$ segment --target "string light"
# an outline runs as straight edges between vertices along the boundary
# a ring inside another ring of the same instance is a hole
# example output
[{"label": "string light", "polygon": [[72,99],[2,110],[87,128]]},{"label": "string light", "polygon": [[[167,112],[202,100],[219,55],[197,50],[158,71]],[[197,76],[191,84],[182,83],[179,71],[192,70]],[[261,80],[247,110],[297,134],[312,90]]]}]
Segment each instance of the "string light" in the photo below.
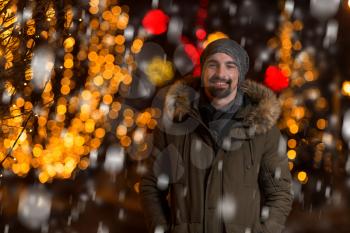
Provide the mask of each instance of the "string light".
[{"label": "string light", "polygon": [[[327,100],[321,96],[319,89],[306,89],[304,92],[298,91],[304,84],[313,82],[318,79],[318,71],[314,65],[314,59],[310,50],[304,48],[301,42],[296,35],[304,28],[303,22],[299,20],[292,21],[290,13],[283,11],[281,17],[281,23],[278,36],[271,38],[267,43],[268,48],[275,50],[278,58],[278,62],[277,66],[288,79],[290,88],[286,89],[280,94],[279,98],[282,103],[282,115],[279,126],[290,138],[287,143],[289,149],[287,153],[289,160],[289,168],[292,172],[296,165],[295,163],[298,159],[296,151],[301,151],[303,144],[298,142],[301,131],[304,138],[307,131],[305,127],[310,126],[304,122],[308,122],[311,116],[309,108],[306,107],[304,100],[307,99],[314,102],[314,107],[316,111],[323,111],[327,108],[328,104]],[[322,138],[322,131],[327,127],[327,123],[326,119],[318,119],[315,125],[313,133],[311,137]],[[306,184],[308,179],[307,173],[303,171],[296,173],[297,178],[301,184]],[[319,155],[318,149],[315,149],[314,167],[317,167],[323,157]],[[313,142],[307,138],[302,141],[308,144]],[[274,80],[271,86],[276,85],[276,80]]]},{"label": "string light", "polygon": [[[120,84],[130,85],[133,80],[131,73],[136,67],[133,55],[141,51],[144,39],[139,37],[134,39],[130,49],[124,45],[126,39],[123,34],[129,23],[128,6],[110,5],[102,9],[99,0],[89,0],[89,11],[92,15],[88,25],[91,35],[86,43],[77,43],[77,38],[81,37],[80,32],[84,31],[84,18],[70,6],[65,7],[65,20],[62,34],[66,35],[62,43],[64,50],[62,62],[58,67],[61,71],[57,73],[52,73],[42,89],[35,90],[31,81],[36,78],[33,74],[33,67],[29,66],[25,69],[24,83],[24,90],[15,89],[11,82],[7,82],[5,86],[10,100],[12,95],[16,92],[9,109],[9,115],[1,119],[1,131],[3,136],[0,140],[0,155],[2,167],[20,176],[26,176],[31,169],[38,169],[38,180],[42,183],[51,182],[54,178],[68,179],[76,169],[86,170],[90,163],[88,157],[89,153],[99,148],[107,131],[114,132],[119,140],[122,147],[132,146],[134,140],[139,144],[140,150],[147,148],[145,132],[149,129],[154,129],[158,112],[151,108],[139,113],[129,108],[124,109],[121,103],[113,98],[119,90]],[[25,43],[29,55],[25,59],[29,65],[33,57],[32,52],[36,46],[34,38],[39,36],[51,46],[51,40],[57,32],[56,24],[58,15],[52,5],[45,8],[47,27],[39,34],[35,31],[41,19],[29,18],[25,21],[27,39]],[[0,54],[6,54],[6,69],[12,68],[19,43],[12,43],[11,47],[0,46]],[[8,14],[9,21],[1,21],[13,26],[0,35],[0,40],[13,32],[17,18]],[[117,128],[113,129],[111,121],[120,117],[125,117]],[[170,69],[165,69],[161,74],[167,81],[173,76]],[[76,70],[84,70],[87,63],[86,75],[82,81]],[[74,27],[76,17],[83,24],[78,27]],[[131,69],[119,66],[124,62],[123,57]],[[40,100],[33,101],[32,96],[34,91]],[[130,50],[134,54],[126,56],[126,50]],[[134,125],[138,125],[138,130],[134,132]],[[17,10],[13,10],[10,14],[15,15]],[[59,82],[52,82],[53,78]],[[77,53],[72,52],[77,49]]]}]

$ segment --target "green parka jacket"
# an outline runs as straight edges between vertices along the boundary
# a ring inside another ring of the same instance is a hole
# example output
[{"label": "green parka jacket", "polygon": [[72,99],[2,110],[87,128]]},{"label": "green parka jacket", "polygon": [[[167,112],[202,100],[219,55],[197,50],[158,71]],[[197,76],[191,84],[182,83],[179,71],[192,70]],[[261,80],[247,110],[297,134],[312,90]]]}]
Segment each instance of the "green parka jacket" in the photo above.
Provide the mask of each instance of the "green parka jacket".
[{"label": "green parka jacket", "polygon": [[275,125],[280,113],[280,108],[278,100],[272,91],[262,85],[255,82],[246,80],[241,87],[250,103],[243,106],[235,115],[230,126],[229,133],[216,153],[213,150],[215,142],[201,118],[198,109],[198,100],[200,80],[192,78],[179,81],[170,87],[166,96],[164,106],[163,119],[158,129],[154,131],[153,151],[148,164],[148,171],[141,179],[140,190],[142,205],[150,232],[191,233],[278,233],[282,232],[287,217],[291,209],[292,200],[291,189],[291,179],[286,153],[279,153],[280,133]]}]

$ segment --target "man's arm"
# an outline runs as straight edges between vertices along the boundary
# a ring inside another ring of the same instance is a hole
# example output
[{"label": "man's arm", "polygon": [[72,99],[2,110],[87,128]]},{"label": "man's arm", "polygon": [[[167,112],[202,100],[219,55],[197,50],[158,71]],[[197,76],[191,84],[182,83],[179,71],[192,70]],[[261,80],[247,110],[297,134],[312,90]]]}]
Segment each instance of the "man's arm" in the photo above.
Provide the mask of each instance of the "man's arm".
[{"label": "man's arm", "polygon": [[260,187],[262,192],[264,205],[262,211],[263,212],[262,217],[261,229],[263,233],[279,233],[283,230],[285,223],[290,211],[293,200],[291,192],[291,177],[288,165],[288,157],[284,154],[282,155],[278,154],[279,143],[281,135],[279,130],[276,126],[269,131],[266,137],[265,152],[262,157],[259,177]]},{"label": "man's arm", "polygon": [[161,189],[157,185],[158,181],[158,175],[155,168],[160,164],[157,165],[157,156],[161,156],[161,151],[165,144],[165,136],[158,128],[153,131],[153,149],[149,159],[147,159],[147,172],[141,179],[140,185],[141,203],[144,211],[145,217],[149,232],[154,233],[156,228],[159,227],[166,231],[168,230],[169,223],[168,220],[170,212],[168,203],[166,198],[168,193],[168,188]]}]

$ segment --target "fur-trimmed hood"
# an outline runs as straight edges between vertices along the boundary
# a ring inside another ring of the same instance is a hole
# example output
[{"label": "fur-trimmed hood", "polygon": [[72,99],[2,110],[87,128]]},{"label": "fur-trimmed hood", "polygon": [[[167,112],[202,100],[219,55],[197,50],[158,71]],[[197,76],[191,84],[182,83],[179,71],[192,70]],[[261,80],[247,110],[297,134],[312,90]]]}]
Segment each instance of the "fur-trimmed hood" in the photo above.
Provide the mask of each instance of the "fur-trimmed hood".
[{"label": "fur-trimmed hood", "polygon": [[[246,138],[258,134],[264,134],[274,126],[278,119],[281,111],[280,104],[275,94],[269,89],[261,84],[246,79],[241,85],[241,89],[246,97],[248,97],[250,104],[242,106],[235,116],[242,119],[242,127],[231,128],[230,135],[236,138]],[[198,104],[200,85],[201,85],[200,78],[187,77],[174,83],[169,89],[165,98],[164,112],[169,118],[180,122],[186,115],[188,115],[200,121],[200,118],[198,112]]]}]

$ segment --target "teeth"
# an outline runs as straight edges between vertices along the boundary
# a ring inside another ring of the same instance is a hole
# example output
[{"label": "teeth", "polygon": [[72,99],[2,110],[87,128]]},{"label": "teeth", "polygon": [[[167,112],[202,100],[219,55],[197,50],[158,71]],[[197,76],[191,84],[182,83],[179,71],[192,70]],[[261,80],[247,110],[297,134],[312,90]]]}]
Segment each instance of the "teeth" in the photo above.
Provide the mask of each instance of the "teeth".
[{"label": "teeth", "polygon": [[215,85],[221,86],[226,85],[228,84],[224,82],[216,82]]}]

